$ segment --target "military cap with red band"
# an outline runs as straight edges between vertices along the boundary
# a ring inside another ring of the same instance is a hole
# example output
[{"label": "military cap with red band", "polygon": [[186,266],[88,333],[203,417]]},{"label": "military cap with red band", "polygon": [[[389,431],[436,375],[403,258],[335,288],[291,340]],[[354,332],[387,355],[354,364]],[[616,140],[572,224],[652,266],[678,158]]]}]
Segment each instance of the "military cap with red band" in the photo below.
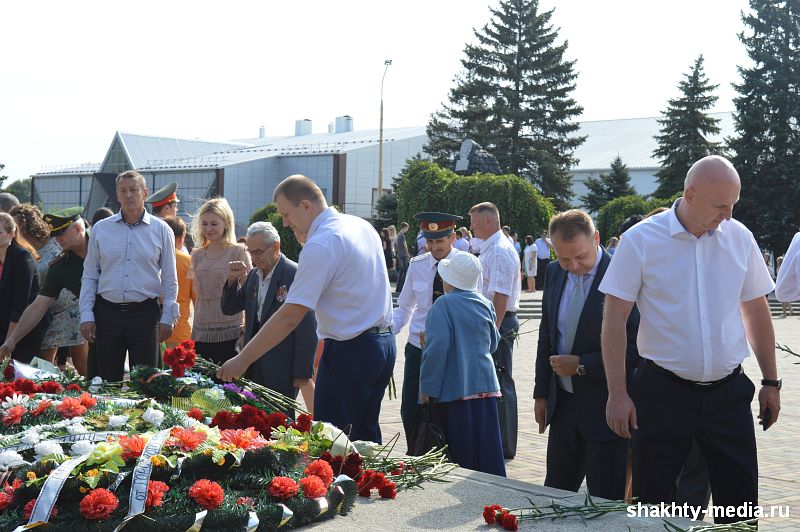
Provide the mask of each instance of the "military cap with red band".
[{"label": "military cap with red band", "polygon": [[145,200],[146,203],[150,203],[154,208],[161,207],[173,202],[179,203],[181,201],[176,197],[177,183],[173,182],[163,187],[147,198]]},{"label": "military cap with red band", "polygon": [[420,227],[426,239],[435,239],[444,237],[455,231],[457,221],[461,221],[462,217],[450,214],[437,212],[420,212],[415,215],[414,219],[420,222]]}]

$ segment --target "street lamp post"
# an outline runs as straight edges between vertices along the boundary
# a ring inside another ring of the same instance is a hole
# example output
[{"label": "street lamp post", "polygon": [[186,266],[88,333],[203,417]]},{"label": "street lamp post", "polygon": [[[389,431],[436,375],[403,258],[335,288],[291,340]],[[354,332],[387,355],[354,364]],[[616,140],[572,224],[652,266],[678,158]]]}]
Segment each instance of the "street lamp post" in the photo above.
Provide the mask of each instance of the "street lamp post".
[{"label": "street lamp post", "polygon": [[383,195],[382,193],[383,177],[383,104],[383,94],[384,82],[388,67],[392,64],[392,60],[384,60],[385,68],[382,79],[381,86],[380,117],[379,142],[378,165],[378,186],[377,197],[378,201]]}]

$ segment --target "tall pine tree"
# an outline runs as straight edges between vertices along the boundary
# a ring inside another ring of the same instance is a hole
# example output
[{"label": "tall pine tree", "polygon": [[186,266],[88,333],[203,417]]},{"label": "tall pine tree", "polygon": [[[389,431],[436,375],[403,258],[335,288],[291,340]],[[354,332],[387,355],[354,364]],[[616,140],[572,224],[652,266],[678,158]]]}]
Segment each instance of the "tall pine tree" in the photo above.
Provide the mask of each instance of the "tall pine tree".
[{"label": "tall pine tree", "polygon": [[663,118],[657,121],[661,126],[659,135],[655,137],[659,146],[654,152],[655,156],[661,159],[662,168],[655,174],[659,185],[653,196],[660,198],[668,198],[683,190],[683,185],[687,172],[693,163],[704,156],[720,153],[720,144],[709,141],[708,137],[719,133],[718,120],[705,113],[719,98],[712,93],[719,86],[710,84],[704,72],[703,65],[704,60],[701,54],[695,61],[690,71],[678,85],[682,96],[670,100]]},{"label": "tall pine tree", "polygon": [[585,183],[588,190],[587,194],[581,197],[583,204],[589,212],[599,212],[602,207],[615,198],[623,196],[635,195],[636,191],[630,183],[630,176],[628,167],[623,162],[618,154],[611,164],[611,172],[607,174],[601,174],[598,178],[588,177]]},{"label": "tall pine tree", "polygon": [[577,75],[574,70],[575,62],[563,59],[568,43],[557,44],[558,31],[550,23],[553,11],[540,12],[538,0],[502,0],[497,9],[491,9],[492,20],[480,30],[475,31],[476,43],[467,45],[462,63],[464,71],[455,81],[456,85],[450,92],[449,103],[433,115],[427,129],[429,140],[426,152],[441,164],[450,164],[463,138],[472,138],[497,158],[503,171],[525,177],[537,186],[560,207],[566,207],[571,200],[572,188],[569,168],[575,164],[574,150],[586,139],[575,134],[579,126],[574,120],[583,110],[571,96]]},{"label": "tall pine tree", "polygon": [[796,0],[750,0],[751,13],[742,16],[747,29],[738,36],[746,48],[753,65],[749,68],[739,67],[742,83],[734,85],[740,96],[734,99],[736,111],[734,116],[737,134],[729,143],[735,154],[733,161],[742,180],[741,200],[734,215],[752,230],[761,245],[777,253],[783,253],[800,225],[800,97],[800,3]]}]

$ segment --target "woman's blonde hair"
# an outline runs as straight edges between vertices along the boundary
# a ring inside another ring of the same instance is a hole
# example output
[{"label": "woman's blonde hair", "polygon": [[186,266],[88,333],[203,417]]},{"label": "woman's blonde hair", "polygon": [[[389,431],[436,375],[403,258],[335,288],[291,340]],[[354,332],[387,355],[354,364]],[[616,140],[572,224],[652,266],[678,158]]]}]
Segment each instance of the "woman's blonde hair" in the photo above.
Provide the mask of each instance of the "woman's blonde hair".
[{"label": "woman's blonde hair", "polygon": [[192,221],[191,230],[192,237],[194,242],[197,247],[206,247],[208,243],[203,233],[200,217],[205,214],[213,214],[221,218],[226,226],[223,238],[223,246],[233,246],[237,244],[235,230],[234,216],[231,207],[225,198],[217,197],[206,201],[195,214]]}]

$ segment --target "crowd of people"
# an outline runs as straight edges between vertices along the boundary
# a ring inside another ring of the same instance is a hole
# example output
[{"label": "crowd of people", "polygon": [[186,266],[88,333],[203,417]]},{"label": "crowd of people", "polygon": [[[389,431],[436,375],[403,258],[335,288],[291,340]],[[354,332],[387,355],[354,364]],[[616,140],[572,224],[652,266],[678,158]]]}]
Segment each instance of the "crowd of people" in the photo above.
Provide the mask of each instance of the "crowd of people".
[{"label": "crowd of people", "polygon": [[[412,240],[408,222],[376,231],[368,222],[329,207],[319,186],[300,174],[284,179],[273,192],[276,209],[302,246],[297,264],[283,255],[278,231],[268,221],[251,224],[241,242],[236,240],[234,216],[225,198],[208,199],[191,218],[191,254],[186,252],[187,227],[177,214],[179,201],[174,183],[150,195],[143,176],[131,170],[115,179],[120,211],[97,213],[89,227],[79,206],[43,216],[37,207],[0,200],[0,275],[0,354],[25,362],[36,356],[55,362],[59,348],[67,351],[80,374],[122,381],[127,363],[158,366],[161,343],[171,347],[191,337],[198,353],[218,363],[217,377],[226,382],[244,376],[296,399],[300,389],[316,418],[346,429],[351,438],[381,442],[380,405],[396,362],[396,334],[408,325],[400,416],[408,443],[413,443],[426,411],[442,430],[452,460],[464,467],[505,476],[505,462],[517,454],[519,415],[513,365],[523,278],[529,292],[543,290],[535,373],[533,416],[542,434],[549,426],[546,485],[576,492],[585,478],[590,495],[614,499],[636,496],[644,503],[679,502],[706,505],[710,491],[718,505],[756,504],[758,479],[754,427],[750,407],[755,387],[740,366],[751,345],[760,367],[759,417],[765,430],[778,420],[780,404],[774,335],[766,297],[776,287],[751,232],[731,216],[742,189],[737,172],[727,159],[713,155],[696,162],[687,174],[683,195],[670,207],[627,222],[604,248],[590,216],[577,209],[556,214],[536,239],[527,234],[523,245],[492,202],[476,203],[469,212],[469,228],[459,226],[462,216],[425,211],[414,216],[420,230]],[[778,270],[778,299],[800,299],[800,232]],[[392,307],[391,271],[397,272],[397,309]]]}]

